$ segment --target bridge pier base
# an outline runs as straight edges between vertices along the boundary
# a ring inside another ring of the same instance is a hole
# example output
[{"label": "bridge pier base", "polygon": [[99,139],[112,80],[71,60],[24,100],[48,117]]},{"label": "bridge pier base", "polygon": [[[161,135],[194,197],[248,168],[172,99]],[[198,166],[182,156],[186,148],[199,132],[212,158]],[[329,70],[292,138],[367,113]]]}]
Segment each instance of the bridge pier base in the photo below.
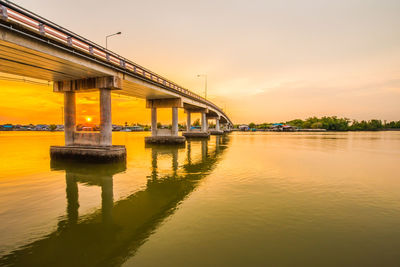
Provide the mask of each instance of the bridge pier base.
[{"label": "bridge pier base", "polygon": [[195,130],[190,129],[191,125],[190,124],[190,117],[191,111],[187,111],[188,115],[187,124],[188,122],[187,131],[182,134],[184,136],[187,138],[209,138],[210,134],[208,131],[208,124],[206,114],[207,111],[203,110],[201,112],[201,130]]},{"label": "bridge pier base", "polygon": [[216,122],[215,127],[215,129],[210,129],[209,131],[211,135],[223,135],[224,133],[224,131],[220,130],[220,120],[218,116],[216,119],[215,117]]},{"label": "bridge pier base", "polygon": [[[112,146],[112,127],[111,104],[111,90],[116,89],[120,89],[120,80],[116,77],[98,77],[96,78],[84,79],[72,81],[55,82],[53,90],[56,92],[63,92],[64,96],[65,146],[50,146],[50,155],[52,159],[60,159],[65,158],[83,161],[89,161],[104,162],[126,160],[126,150],[125,146]],[[99,90],[100,106],[100,132],[76,132],[76,92],[86,92],[88,91]]]},{"label": "bridge pier base", "polygon": [[[153,99],[151,100],[147,100],[146,103],[147,108],[151,108],[151,136],[145,137],[145,143],[150,144],[184,144],[187,139],[183,136],[179,136],[178,119],[178,109],[181,105],[181,99]],[[157,129],[157,108],[164,108],[166,107],[172,109],[172,122],[171,129]]]}]

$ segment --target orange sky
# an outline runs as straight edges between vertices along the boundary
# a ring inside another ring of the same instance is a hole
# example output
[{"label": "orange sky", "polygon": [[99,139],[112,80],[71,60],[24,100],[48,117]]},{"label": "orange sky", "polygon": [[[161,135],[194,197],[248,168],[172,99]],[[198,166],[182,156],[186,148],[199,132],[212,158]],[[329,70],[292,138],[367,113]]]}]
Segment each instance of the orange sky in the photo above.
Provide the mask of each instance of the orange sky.
[{"label": "orange sky", "polygon": [[[275,122],[312,116],[335,115],[358,119],[373,119],[400,120],[400,30],[400,1],[394,0],[373,1],[340,0],[336,1],[318,0],[278,1],[258,0],[244,1],[178,1],[113,1],[110,9],[110,2],[101,0],[95,1],[16,0],[19,4],[95,42],[104,45],[104,36],[117,31],[122,31],[122,35],[108,40],[110,49],[200,94],[204,95],[203,80],[195,76],[200,73],[208,73],[208,98],[226,109],[234,123],[255,122]],[[62,95],[52,93],[52,87],[0,80],[0,123],[61,123]],[[113,122],[120,124],[127,122],[149,123],[151,117],[142,99],[113,96]],[[96,94],[78,95],[78,120],[84,119],[85,114],[98,114],[98,104]],[[170,121],[170,110],[165,110],[160,113],[160,119],[164,124]],[[179,121],[184,122],[184,115],[181,111]]]}]

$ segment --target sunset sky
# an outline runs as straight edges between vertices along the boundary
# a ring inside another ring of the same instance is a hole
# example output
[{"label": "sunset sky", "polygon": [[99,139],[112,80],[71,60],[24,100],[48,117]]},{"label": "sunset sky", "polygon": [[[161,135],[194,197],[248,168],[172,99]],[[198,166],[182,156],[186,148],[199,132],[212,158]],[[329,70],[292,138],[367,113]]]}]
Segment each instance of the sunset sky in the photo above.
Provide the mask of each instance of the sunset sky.
[{"label": "sunset sky", "polygon": [[[109,49],[204,96],[204,82],[197,74],[204,73],[208,75],[208,98],[226,110],[234,123],[263,122],[275,122],[314,116],[334,115],[357,119],[400,120],[400,0],[326,0],[270,1],[266,0],[220,1],[213,0],[197,1],[107,1],[15,0],[16,3],[77,33],[101,45],[105,45],[105,35],[121,30],[122,35],[109,39]],[[0,123],[61,123],[62,94],[53,93],[51,86],[0,80]],[[113,123],[149,123],[150,115],[143,100],[113,95]],[[97,117],[98,111],[97,93],[78,95],[78,121],[83,120],[85,116]],[[161,114],[161,122],[170,122],[170,110],[164,110]],[[186,120],[181,111],[179,121]]]}]

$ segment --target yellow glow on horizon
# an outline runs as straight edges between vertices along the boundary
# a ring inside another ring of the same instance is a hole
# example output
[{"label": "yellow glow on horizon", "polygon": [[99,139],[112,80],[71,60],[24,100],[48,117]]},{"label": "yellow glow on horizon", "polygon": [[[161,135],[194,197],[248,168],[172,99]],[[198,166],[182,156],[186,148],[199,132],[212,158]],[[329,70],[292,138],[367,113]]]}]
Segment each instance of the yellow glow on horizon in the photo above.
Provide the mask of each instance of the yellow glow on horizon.
[{"label": "yellow glow on horizon", "polygon": [[93,121],[92,120],[92,117],[86,117],[86,121],[89,122]]}]

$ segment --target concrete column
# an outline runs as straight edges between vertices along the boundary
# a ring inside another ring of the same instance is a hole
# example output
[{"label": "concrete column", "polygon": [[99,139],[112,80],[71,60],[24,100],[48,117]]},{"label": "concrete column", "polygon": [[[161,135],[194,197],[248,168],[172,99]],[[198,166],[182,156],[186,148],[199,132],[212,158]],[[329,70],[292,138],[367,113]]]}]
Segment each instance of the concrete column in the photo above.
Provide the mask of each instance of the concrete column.
[{"label": "concrete column", "polygon": [[111,146],[112,144],[112,127],[111,106],[111,90],[109,89],[100,89],[100,145],[103,146]]},{"label": "concrete column", "polygon": [[69,146],[74,144],[74,134],[76,126],[76,101],[75,92],[71,91],[67,92],[64,92],[64,125],[65,145]]},{"label": "concrete column", "polygon": [[208,129],[206,114],[207,113],[203,112],[201,114],[201,130],[202,132],[206,132]]},{"label": "concrete column", "polygon": [[177,136],[178,134],[178,108],[176,107],[172,107],[172,126],[171,131],[172,129],[171,133],[173,136]]},{"label": "concrete column", "polygon": [[187,112],[187,132],[189,132],[191,128],[191,113],[188,109],[186,112]]},{"label": "concrete column", "polygon": [[216,120],[215,130],[218,131],[220,130],[220,126],[219,119],[218,117]]},{"label": "concrete column", "polygon": [[157,136],[157,109],[153,107],[152,109],[151,107],[151,130],[152,136]]}]

